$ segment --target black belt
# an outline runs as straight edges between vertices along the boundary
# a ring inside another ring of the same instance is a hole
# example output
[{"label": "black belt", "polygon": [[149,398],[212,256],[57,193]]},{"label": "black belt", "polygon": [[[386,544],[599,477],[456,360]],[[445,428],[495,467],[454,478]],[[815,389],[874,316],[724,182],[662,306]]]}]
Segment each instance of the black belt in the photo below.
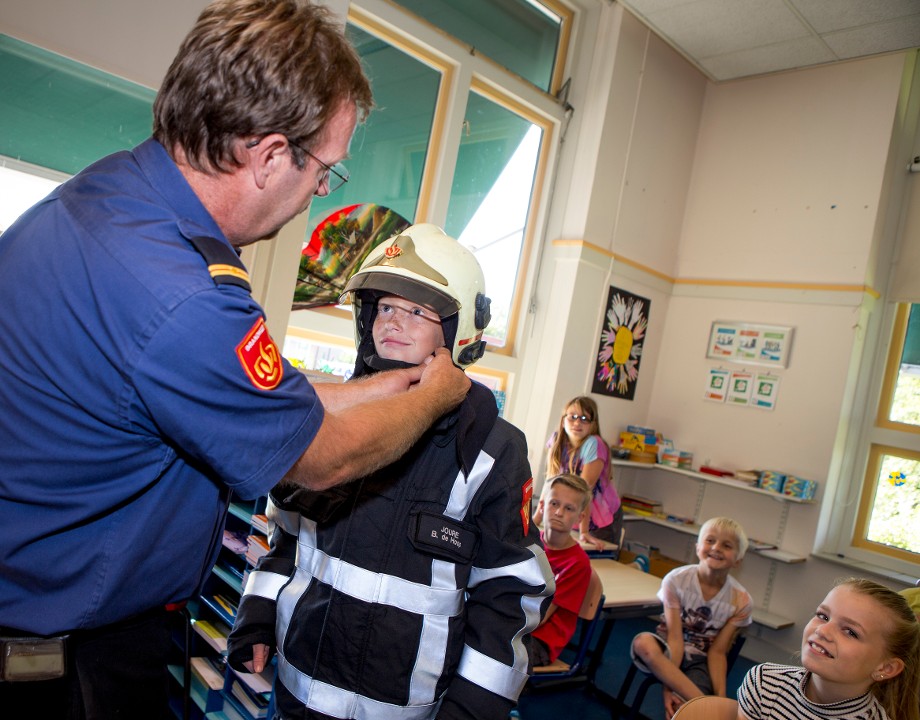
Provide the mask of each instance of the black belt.
[{"label": "black belt", "polygon": [[14,682],[48,680],[64,677],[67,672],[67,647],[73,642],[102,635],[182,609],[187,605],[185,601],[151,609],[125,619],[96,628],[82,629],[50,636],[40,636],[14,628],[0,627],[0,682]]}]

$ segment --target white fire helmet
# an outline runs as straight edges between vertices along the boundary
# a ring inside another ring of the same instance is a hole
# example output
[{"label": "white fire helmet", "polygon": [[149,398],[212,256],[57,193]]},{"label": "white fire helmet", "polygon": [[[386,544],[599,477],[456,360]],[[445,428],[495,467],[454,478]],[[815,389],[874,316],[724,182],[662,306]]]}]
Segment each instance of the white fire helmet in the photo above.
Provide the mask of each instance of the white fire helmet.
[{"label": "white fire helmet", "polygon": [[340,302],[351,300],[355,327],[356,345],[360,346],[365,330],[364,326],[374,314],[362,314],[362,301],[375,302],[383,294],[396,295],[433,308],[441,318],[447,344],[455,364],[464,369],[482,357],[486,344],[481,335],[491,319],[489,298],[485,296],[484,277],[480,266],[473,253],[436,225],[423,223],[411,226],[373,249],[345,286]]}]

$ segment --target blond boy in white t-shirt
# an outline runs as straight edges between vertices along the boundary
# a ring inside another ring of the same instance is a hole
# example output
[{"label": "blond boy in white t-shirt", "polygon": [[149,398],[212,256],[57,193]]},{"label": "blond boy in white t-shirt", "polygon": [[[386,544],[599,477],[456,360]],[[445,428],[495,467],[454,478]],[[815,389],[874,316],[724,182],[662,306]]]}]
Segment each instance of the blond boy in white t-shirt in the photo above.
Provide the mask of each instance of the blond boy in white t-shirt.
[{"label": "blond boy in white t-shirt", "polygon": [[727,654],[739,629],[751,624],[752,602],[750,594],[729,573],[743,559],[749,541],[741,525],[730,518],[717,517],[709,520],[701,527],[696,546],[699,563],[674,569],[664,577],[658,594],[664,606],[663,622],[653,632],[640,633],[633,640],[631,651],[634,660],[640,668],[656,676],[663,684],[665,715],[668,720],[685,700],[702,695],[726,696]]}]

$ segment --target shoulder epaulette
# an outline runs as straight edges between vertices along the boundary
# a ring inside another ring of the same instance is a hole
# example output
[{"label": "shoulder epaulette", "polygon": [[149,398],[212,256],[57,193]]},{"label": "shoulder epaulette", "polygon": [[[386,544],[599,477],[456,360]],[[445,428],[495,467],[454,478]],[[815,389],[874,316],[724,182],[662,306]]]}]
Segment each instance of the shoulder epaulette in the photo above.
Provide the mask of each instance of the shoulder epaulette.
[{"label": "shoulder epaulette", "polygon": [[208,270],[216,284],[230,284],[244,288],[247,292],[251,292],[248,272],[234,249],[216,238],[205,236],[196,236],[188,239],[191,243],[204,258],[208,265]]}]

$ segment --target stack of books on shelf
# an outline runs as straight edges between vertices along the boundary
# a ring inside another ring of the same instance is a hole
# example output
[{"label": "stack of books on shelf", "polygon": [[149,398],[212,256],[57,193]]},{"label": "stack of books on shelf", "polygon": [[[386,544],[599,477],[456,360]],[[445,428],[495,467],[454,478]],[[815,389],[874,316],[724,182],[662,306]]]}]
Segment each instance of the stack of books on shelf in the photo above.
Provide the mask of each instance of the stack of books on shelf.
[{"label": "stack of books on shelf", "polygon": [[272,689],[272,677],[269,671],[258,674],[239,673],[235,669],[230,685],[229,692],[225,693],[227,704],[231,705],[247,720],[251,718],[255,720],[266,718]]},{"label": "stack of books on shelf", "polygon": [[230,630],[230,626],[220,621],[210,622],[206,620],[196,619],[193,622],[193,627],[198,634],[213,648],[222,654],[226,654],[227,650],[227,640]]},{"label": "stack of books on shelf", "polygon": [[254,514],[251,518],[252,528],[268,536],[268,523],[267,516],[263,514]]},{"label": "stack of books on shelf", "polygon": [[257,565],[259,559],[268,552],[269,548],[266,538],[262,535],[254,534],[248,536],[247,541],[246,561],[252,566]]},{"label": "stack of books on shelf", "polygon": [[[205,690],[210,699],[212,693],[220,693],[224,686],[224,667],[209,658],[203,657],[191,657],[190,664],[192,673],[193,681]],[[221,709],[219,708],[214,708],[212,702],[207,703],[213,709]]]},{"label": "stack of books on shelf", "polygon": [[624,494],[621,498],[622,505],[625,512],[647,516],[659,516],[663,514],[663,507],[661,502],[657,500],[636,495],[628,494]]},{"label": "stack of books on shelf", "polygon": [[202,595],[201,600],[213,610],[228,626],[232,626],[236,616],[238,607],[238,603],[226,595],[216,594],[212,596]]}]

